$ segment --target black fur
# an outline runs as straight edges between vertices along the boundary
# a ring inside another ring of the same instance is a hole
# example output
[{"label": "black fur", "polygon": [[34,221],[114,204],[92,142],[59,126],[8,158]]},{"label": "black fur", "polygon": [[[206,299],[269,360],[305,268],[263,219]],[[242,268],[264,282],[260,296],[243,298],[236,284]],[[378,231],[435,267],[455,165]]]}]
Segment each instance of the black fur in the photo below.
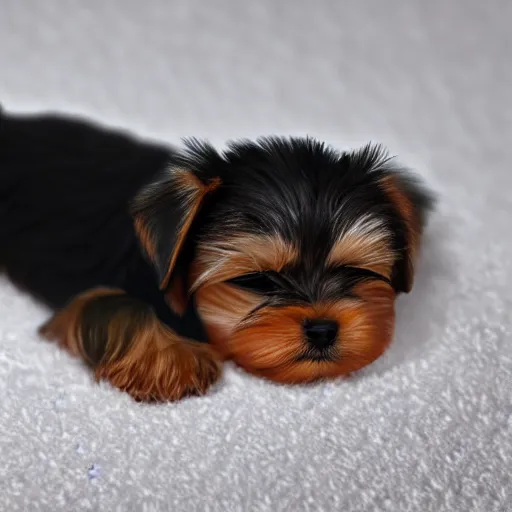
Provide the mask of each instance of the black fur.
[{"label": "black fur", "polygon": [[140,251],[130,214],[131,203],[136,193],[153,179],[169,162],[173,154],[171,149],[155,143],[141,141],[121,131],[68,117],[55,115],[11,115],[0,111],[0,264],[14,282],[53,308],[62,308],[73,296],[96,286],[119,287],[134,297],[151,304],[160,319],[184,335],[204,340],[204,335],[192,307],[183,319],[178,319],[170,310],[158,286],[154,271]]}]

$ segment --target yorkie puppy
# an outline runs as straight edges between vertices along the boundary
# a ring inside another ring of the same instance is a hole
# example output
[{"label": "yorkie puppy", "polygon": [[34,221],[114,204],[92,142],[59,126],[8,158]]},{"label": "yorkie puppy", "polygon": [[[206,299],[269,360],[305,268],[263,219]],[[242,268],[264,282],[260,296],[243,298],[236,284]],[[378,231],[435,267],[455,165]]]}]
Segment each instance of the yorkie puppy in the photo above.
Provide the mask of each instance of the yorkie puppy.
[{"label": "yorkie puppy", "polygon": [[41,329],[42,334],[82,359],[93,369],[97,379],[104,379],[139,400],[175,400],[189,394],[202,394],[220,376],[221,360],[231,359],[250,373],[283,383],[298,383],[346,375],[371,363],[382,354],[392,339],[395,319],[394,304],[397,294],[411,290],[420,240],[432,197],[414,177],[393,163],[379,146],[369,145],[352,152],[339,152],[309,138],[270,138],[232,142],[222,154],[206,143],[190,139],[181,151],[138,140],[117,130],[101,128],[88,122],[52,115],[24,116],[2,114],[0,120],[0,263],[12,280],[58,311]]}]

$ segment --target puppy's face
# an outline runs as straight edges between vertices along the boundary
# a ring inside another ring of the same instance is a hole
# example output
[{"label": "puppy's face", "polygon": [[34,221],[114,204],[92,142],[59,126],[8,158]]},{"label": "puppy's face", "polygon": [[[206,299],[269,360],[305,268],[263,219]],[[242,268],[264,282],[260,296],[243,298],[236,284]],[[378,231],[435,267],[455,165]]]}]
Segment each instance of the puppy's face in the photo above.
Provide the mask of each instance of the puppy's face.
[{"label": "puppy's face", "polygon": [[[169,255],[153,249],[153,260],[162,259],[164,269],[159,273],[173,305],[178,311],[187,297],[193,296],[211,342],[226,358],[230,358],[248,371],[277,381],[292,383],[344,375],[367,365],[383,353],[392,338],[394,323],[394,302],[397,293],[409,291],[412,285],[414,263],[429,198],[409,177],[393,168],[378,148],[367,147],[355,153],[336,153],[313,141],[272,139],[259,142],[236,144],[222,157],[207,146],[194,145],[190,153],[170,169],[171,183],[166,183],[168,210],[170,202],[180,204],[170,246],[177,247]],[[149,239],[162,236],[154,229],[158,212],[153,207],[151,213],[143,209],[140,233]],[[160,197],[157,208],[165,209],[166,201]],[[151,193],[142,204],[147,206]]]}]

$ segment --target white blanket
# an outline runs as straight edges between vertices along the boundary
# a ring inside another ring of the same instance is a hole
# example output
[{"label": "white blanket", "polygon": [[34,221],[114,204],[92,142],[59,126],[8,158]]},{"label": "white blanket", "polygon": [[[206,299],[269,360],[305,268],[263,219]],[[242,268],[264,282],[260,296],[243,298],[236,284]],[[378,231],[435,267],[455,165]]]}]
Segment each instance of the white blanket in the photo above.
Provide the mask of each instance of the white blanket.
[{"label": "white blanket", "polygon": [[399,299],[396,340],[385,356],[351,380],[295,388],[272,385],[228,366],[223,380],[209,396],[170,405],[139,405],[107,385],[96,385],[82,365],[34,334],[48,313],[4,279],[0,280],[0,511],[7,511],[317,511],[470,511],[487,512],[512,510],[512,119],[511,2],[470,0],[275,1],[214,0],[210,2],[113,0],[109,1],[3,0],[0,15],[0,102],[14,111],[55,110],[79,113],[176,144],[182,136],[204,136],[221,145],[227,138],[274,133],[315,135],[344,148],[372,140],[384,142],[405,163],[414,166],[440,195],[439,208],[428,229],[413,293]]}]

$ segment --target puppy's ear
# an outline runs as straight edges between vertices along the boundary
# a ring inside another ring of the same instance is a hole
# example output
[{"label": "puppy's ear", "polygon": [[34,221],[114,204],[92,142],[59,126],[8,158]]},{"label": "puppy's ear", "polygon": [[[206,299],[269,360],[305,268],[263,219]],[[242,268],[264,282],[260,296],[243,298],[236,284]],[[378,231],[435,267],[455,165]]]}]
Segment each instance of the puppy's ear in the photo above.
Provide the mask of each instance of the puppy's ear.
[{"label": "puppy's ear", "polygon": [[423,231],[428,215],[434,204],[434,196],[424,187],[420,181],[410,174],[404,171],[386,173],[381,182],[381,187],[387,195],[403,222],[403,230],[402,234],[403,246],[398,249],[400,253],[393,269],[391,278],[392,284],[396,291],[408,293],[412,289],[414,278],[414,269]]},{"label": "puppy's ear", "polygon": [[[137,196],[132,207],[135,228],[141,245],[148,259],[152,262],[156,269],[159,281],[160,289],[165,290],[169,285],[180,254],[183,249],[189,231],[207,197],[220,186],[221,180],[217,177],[201,179],[196,171],[179,166],[170,166],[157,180],[146,187]],[[176,289],[170,292],[172,302],[177,303],[181,301],[173,295],[184,293],[178,277]]]}]

